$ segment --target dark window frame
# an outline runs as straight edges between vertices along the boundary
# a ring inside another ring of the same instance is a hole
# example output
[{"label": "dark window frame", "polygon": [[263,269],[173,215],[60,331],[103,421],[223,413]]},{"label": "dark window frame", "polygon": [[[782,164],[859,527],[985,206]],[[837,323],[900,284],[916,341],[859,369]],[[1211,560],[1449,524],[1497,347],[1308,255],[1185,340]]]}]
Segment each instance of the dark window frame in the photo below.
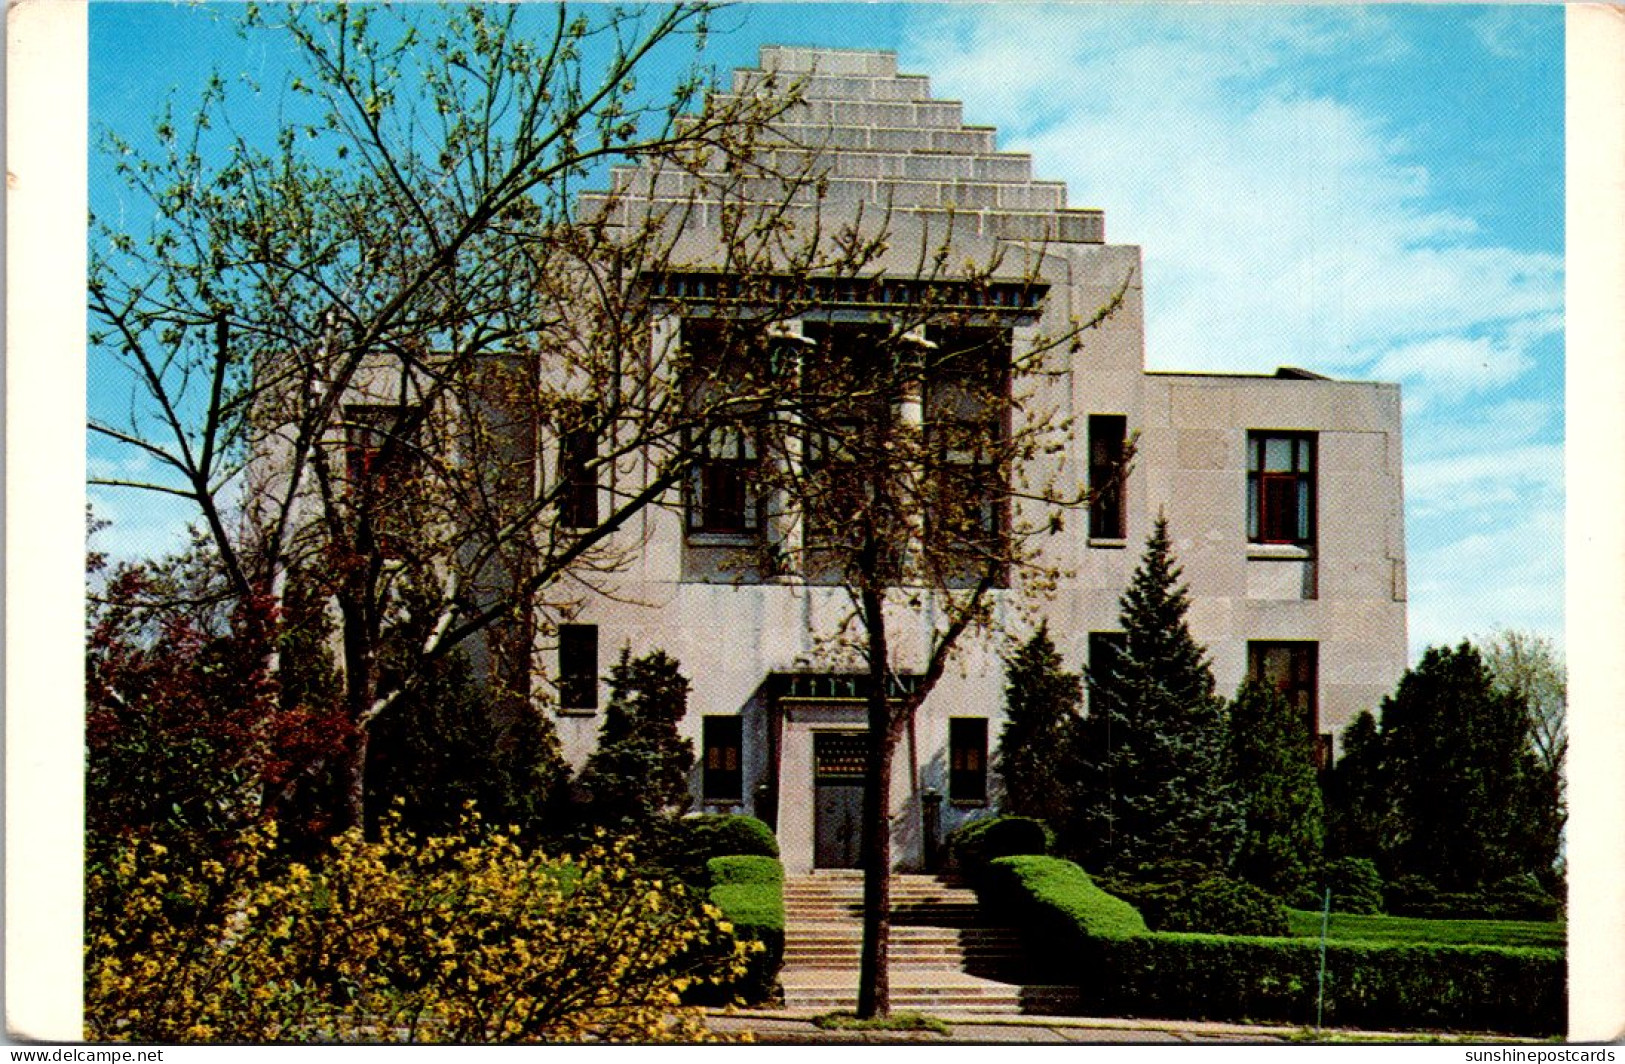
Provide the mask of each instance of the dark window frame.
[{"label": "dark window frame", "polygon": [[[1312,547],[1316,541],[1318,518],[1318,495],[1316,474],[1318,469],[1317,434],[1313,432],[1260,430],[1249,432],[1247,440],[1247,536],[1249,542]],[[1287,447],[1288,455],[1284,463],[1276,458],[1281,446]]]},{"label": "dark window frame", "polygon": [[597,471],[593,466],[598,457],[598,434],[590,424],[585,422],[561,429],[558,438],[558,462],[560,522],[565,528],[584,529],[596,527],[599,521],[599,485]]},{"label": "dark window frame", "polygon": [[763,528],[761,493],[759,487],[762,447],[759,424],[747,422],[714,426],[692,435],[690,443],[696,460],[687,480],[685,504],[685,526],[689,535],[746,537],[760,536]]},{"label": "dark window frame", "polygon": [[959,804],[986,804],[988,797],[988,722],[986,717],[950,717],[948,743],[948,792],[950,801]]},{"label": "dark window frame", "polygon": [[368,512],[379,553],[386,559],[399,559],[405,555],[409,520],[401,513],[412,497],[413,468],[417,462],[410,436],[415,435],[417,407],[398,404],[349,404],[344,407],[345,467],[349,497]]},{"label": "dark window frame", "polygon": [[1127,439],[1127,417],[1119,414],[1091,414],[1088,421],[1089,475],[1089,538],[1114,540],[1126,538],[1126,489],[1123,464]]},{"label": "dark window frame", "polygon": [[589,624],[561,624],[558,628],[558,687],[561,710],[580,712],[597,710],[599,705],[598,688],[598,626]]},{"label": "dark window frame", "polygon": [[705,715],[702,719],[702,800],[709,803],[738,803],[743,801],[743,737],[742,718],[736,714]]},{"label": "dark window frame", "polygon": [[1319,656],[1320,642],[1312,640],[1257,640],[1248,642],[1248,680],[1262,683],[1271,681],[1269,657],[1273,654],[1285,654],[1287,663],[1284,676],[1275,681],[1277,689],[1300,716],[1311,738],[1314,760],[1317,768],[1323,769],[1329,766],[1331,735],[1320,731],[1319,681],[1320,677]]}]

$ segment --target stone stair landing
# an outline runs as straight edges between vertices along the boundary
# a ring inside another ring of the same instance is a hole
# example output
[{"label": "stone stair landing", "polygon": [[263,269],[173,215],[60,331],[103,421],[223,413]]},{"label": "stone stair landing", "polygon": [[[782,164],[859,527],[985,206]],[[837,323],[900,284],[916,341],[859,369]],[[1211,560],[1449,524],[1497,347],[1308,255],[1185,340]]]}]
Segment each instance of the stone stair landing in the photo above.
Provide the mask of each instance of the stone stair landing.
[{"label": "stone stair landing", "polygon": [[[1052,988],[1024,987],[1020,982],[1023,965],[1020,941],[1015,930],[983,925],[974,892],[940,879],[920,874],[893,877],[889,974],[892,1008],[944,1015],[1019,1015],[1025,1012],[1054,1012],[1065,1005],[1065,994]],[[781,978],[787,1009],[818,1012],[855,1009],[862,933],[862,876],[859,872],[821,871],[785,880],[786,930],[784,965]]]}]

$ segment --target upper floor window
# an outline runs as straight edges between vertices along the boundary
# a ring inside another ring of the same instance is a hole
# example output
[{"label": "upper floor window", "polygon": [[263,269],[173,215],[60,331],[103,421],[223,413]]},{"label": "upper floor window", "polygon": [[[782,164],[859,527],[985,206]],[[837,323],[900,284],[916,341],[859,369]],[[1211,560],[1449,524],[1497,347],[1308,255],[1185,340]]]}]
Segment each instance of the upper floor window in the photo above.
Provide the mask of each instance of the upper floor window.
[{"label": "upper floor window", "polygon": [[1122,415],[1090,415],[1088,425],[1090,508],[1089,537],[1101,539],[1120,539],[1126,537],[1123,482],[1126,435],[1126,417]]},{"label": "upper floor window", "polygon": [[1276,688],[1302,722],[1314,744],[1314,756],[1317,767],[1324,768],[1329,764],[1332,735],[1320,732],[1318,716],[1318,643],[1313,641],[1255,641],[1249,643],[1248,678],[1254,681],[1268,684]]},{"label": "upper floor window", "polygon": [[685,435],[685,445],[693,462],[685,487],[685,525],[690,534],[755,535],[761,530],[759,489],[760,426],[750,412],[769,383],[772,368],[759,323],[717,316],[713,318],[685,318],[681,325],[685,401],[692,426]]},{"label": "upper floor window", "polygon": [[1248,538],[1250,542],[1309,545],[1314,542],[1316,505],[1314,467],[1315,438],[1313,434],[1298,433],[1253,432],[1248,436]]},{"label": "upper floor window", "polygon": [[386,558],[400,558],[405,554],[410,530],[416,456],[412,438],[415,428],[414,408],[395,405],[354,405],[345,407],[346,470],[351,498],[357,509],[357,519],[363,538],[369,533],[378,551]]},{"label": "upper floor window", "polygon": [[598,449],[597,435],[591,426],[583,424],[565,428],[559,436],[559,502],[561,523],[568,528],[593,528],[599,521],[597,472],[594,466]]},{"label": "upper floor window", "polygon": [[352,490],[359,490],[364,483],[376,497],[386,497],[403,487],[411,461],[409,434],[407,426],[413,410],[409,407],[390,405],[352,405],[345,408],[346,446],[346,466]]},{"label": "upper floor window", "polygon": [[949,799],[955,802],[985,802],[987,798],[987,719],[979,717],[954,717],[949,719]]},{"label": "upper floor window", "polygon": [[924,426],[933,476],[925,486],[926,554],[948,567],[952,579],[966,579],[985,575],[991,565],[997,580],[1003,584],[1010,494],[1007,469],[1013,457],[1008,425],[1011,336],[1009,329],[994,327],[932,326],[917,353],[922,380]]},{"label": "upper floor window", "polygon": [[560,707],[565,710],[595,710],[598,705],[598,629],[596,625],[580,624],[563,624],[558,627],[558,668]]},{"label": "upper floor window", "polygon": [[761,530],[761,515],[756,481],[759,460],[758,445],[754,426],[723,425],[698,433],[695,442],[696,460],[688,481],[687,526],[690,533],[753,535]]}]

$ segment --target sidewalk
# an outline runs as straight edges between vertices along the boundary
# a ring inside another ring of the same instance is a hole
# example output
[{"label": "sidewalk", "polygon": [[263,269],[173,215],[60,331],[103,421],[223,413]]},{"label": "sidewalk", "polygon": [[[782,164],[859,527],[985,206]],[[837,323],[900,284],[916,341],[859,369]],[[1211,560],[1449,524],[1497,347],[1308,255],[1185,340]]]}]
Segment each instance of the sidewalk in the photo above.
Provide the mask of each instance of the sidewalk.
[{"label": "sidewalk", "polygon": [[1300,1029],[1291,1027],[1240,1025],[1214,1022],[1033,1016],[1010,1017],[941,1015],[952,1032],[946,1037],[930,1032],[821,1030],[811,1022],[816,1013],[785,1010],[740,1010],[729,1013],[718,1011],[708,1016],[708,1025],[717,1032],[751,1032],[758,1044],[928,1044],[979,1043],[1029,1044],[1110,1043],[1209,1044],[1279,1043],[1289,1041]]}]

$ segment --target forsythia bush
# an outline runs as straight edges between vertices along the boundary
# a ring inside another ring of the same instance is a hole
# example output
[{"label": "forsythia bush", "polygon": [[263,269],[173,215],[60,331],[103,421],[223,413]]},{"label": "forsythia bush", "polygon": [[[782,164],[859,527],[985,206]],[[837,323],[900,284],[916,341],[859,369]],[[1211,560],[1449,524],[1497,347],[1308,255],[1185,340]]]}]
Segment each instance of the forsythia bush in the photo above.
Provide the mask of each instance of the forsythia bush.
[{"label": "forsythia bush", "polygon": [[[742,975],[753,943],[735,943],[717,912],[675,884],[641,877],[625,842],[603,840],[578,858],[555,858],[527,851],[470,817],[456,834],[421,840],[387,826],[376,843],[353,832],[339,838],[321,867],[294,864],[268,875],[275,842],[272,833],[249,834],[230,863],[206,861],[182,874],[166,864],[161,846],[125,846],[110,867],[92,869],[87,882],[86,1038],[165,1042],[365,1041],[455,1042],[707,1040],[701,1010],[680,1005],[681,994],[698,981],[731,981]],[[705,971],[684,970],[685,958],[706,957]]]}]

